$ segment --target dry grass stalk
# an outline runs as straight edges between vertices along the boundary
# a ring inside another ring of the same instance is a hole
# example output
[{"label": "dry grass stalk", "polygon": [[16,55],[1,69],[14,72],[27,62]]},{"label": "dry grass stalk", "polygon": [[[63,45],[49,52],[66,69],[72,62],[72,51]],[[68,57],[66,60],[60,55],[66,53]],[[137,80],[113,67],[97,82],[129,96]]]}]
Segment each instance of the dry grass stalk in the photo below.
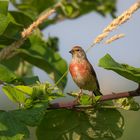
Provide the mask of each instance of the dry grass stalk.
[{"label": "dry grass stalk", "polygon": [[105,44],[109,44],[116,40],[124,37],[126,35],[122,34],[119,34],[115,35],[107,40],[106,39]]},{"label": "dry grass stalk", "polygon": [[52,9],[50,10],[44,14],[42,15],[34,22],[26,29],[24,29],[24,30],[21,34],[22,38],[27,38],[28,37],[32,34],[33,30],[34,30],[47,19],[49,19],[47,18],[55,12],[55,9]]},{"label": "dry grass stalk", "polygon": [[48,11],[42,15],[34,22],[26,29],[24,29],[24,30],[21,34],[21,39],[18,39],[20,40],[14,42],[9,46],[1,50],[0,55],[0,60],[7,59],[11,58],[12,57],[16,54],[15,50],[17,49],[23,44],[27,37],[28,37],[32,34],[33,30],[34,30],[47,19],[49,19],[47,18],[55,12],[55,9],[52,9]]},{"label": "dry grass stalk", "polygon": [[131,18],[132,14],[137,10],[140,8],[140,1],[137,2],[130,7],[129,9],[124,12],[110,23],[103,31],[102,34],[101,34],[95,38],[94,42],[93,43],[94,45],[100,42],[109,35],[109,33],[115,29],[119,26],[124,23]]},{"label": "dry grass stalk", "polygon": [[3,48],[0,52],[0,62],[2,60],[11,58],[14,54],[16,54],[15,50],[18,49],[22,44],[23,46],[24,40],[25,39],[20,39],[17,41],[13,42],[10,46]]}]

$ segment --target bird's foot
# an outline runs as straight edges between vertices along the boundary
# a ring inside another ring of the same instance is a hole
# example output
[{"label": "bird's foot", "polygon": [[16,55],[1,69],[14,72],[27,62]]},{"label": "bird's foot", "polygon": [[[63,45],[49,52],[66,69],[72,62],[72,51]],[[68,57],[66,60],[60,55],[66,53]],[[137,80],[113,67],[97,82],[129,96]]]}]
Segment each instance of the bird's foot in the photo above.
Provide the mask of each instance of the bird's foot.
[{"label": "bird's foot", "polygon": [[75,101],[74,102],[78,104],[80,103],[80,99],[83,93],[82,94],[82,90],[79,91],[81,92],[79,92],[77,97]]},{"label": "bird's foot", "polygon": [[89,96],[89,100],[91,100],[91,103],[93,106],[94,102],[94,96],[92,92],[91,93]]}]

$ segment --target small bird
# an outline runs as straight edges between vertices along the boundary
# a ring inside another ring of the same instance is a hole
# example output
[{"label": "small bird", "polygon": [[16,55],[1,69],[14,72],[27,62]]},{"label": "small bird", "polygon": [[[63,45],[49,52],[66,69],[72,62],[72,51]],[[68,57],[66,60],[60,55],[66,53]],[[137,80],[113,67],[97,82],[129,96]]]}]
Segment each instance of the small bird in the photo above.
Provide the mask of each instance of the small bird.
[{"label": "small bird", "polygon": [[88,60],[85,52],[80,46],[76,46],[72,48],[73,49],[68,52],[72,54],[72,58],[71,62],[69,66],[69,70],[74,81],[80,89],[79,95],[78,98],[80,98],[82,94],[82,90],[84,89],[85,90],[92,91],[92,97],[94,92],[95,97],[96,96],[102,95],[102,92],[101,94],[99,84],[97,79],[96,74],[92,66]]}]

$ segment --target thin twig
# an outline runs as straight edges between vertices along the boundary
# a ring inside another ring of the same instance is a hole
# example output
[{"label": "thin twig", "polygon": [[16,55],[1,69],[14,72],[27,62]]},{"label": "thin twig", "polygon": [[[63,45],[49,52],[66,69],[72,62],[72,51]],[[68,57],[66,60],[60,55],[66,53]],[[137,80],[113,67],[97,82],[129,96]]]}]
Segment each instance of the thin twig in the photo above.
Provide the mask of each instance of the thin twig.
[{"label": "thin twig", "polygon": [[63,72],[63,74],[60,78],[55,84],[54,87],[58,86],[58,85],[64,77],[66,77],[67,74],[69,70],[66,70],[64,74]]},{"label": "thin twig", "polygon": [[[123,92],[119,93],[115,93],[101,96],[101,97],[98,102],[102,102],[115,99],[130,97],[133,97],[140,96],[140,84],[139,86],[136,90],[132,91]],[[49,108],[47,109],[51,110],[56,109],[60,109],[64,108],[69,109],[82,108],[86,109],[93,108],[93,105],[91,105],[83,107],[78,107],[78,106],[77,102],[73,101],[68,101],[70,102],[65,102],[55,103],[51,104]]]}]

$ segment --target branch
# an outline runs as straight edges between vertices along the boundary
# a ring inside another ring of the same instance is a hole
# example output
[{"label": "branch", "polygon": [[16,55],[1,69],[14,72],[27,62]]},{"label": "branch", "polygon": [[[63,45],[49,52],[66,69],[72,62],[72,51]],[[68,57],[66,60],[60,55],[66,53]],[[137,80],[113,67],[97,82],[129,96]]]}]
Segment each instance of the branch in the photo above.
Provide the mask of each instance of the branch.
[{"label": "branch", "polygon": [[55,13],[56,10],[54,9],[52,9],[46,12],[46,13],[42,15],[35,21],[26,29],[24,29],[24,30],[21,34],[22,38],[26,38],[30,36],[35,29],[47,19],[48,19],[48,17],[54,13]]},{"label": "branch", "polygon": [[[115,99],[130,97],[140,96],[140,84],[139,86],[136,90],[132,91],[123,92],[119,93],[114,93],[106,95],[104,95],[100,98],[99,102],[102,102]],[[78,103],[74,101],[70,101],[68,102],[63,102],[50,104],[50,107],[48,108],[49,110],[56,109],[66,108],[67,109],[72,109],[79,108],[78,106],[77,108]],[[84,108],[88,109],[89,108],[93,108],[93,105],[88,105],[90,106],[84,107]],[[83,107],[80,107],[80,109],[81,108]]]},{"label": "branch", "polygon": [[24,44],[25,41],[32,33],[37,27],[48,19],[48,17],[54,13],[55,13],[56,10],[54,9],[58,7],[60,5],[56,6],[52,9],[51,9],[43,14],[35,21],[27,28],[22,31],[21,34],[21,38],[18,40],[14,42],[9,46],[4,48],[4,49],[1,50],[0,55],[0,61],[6,59],[8,59],[12,57],[17,53],[16,50],[17,49]]}]

